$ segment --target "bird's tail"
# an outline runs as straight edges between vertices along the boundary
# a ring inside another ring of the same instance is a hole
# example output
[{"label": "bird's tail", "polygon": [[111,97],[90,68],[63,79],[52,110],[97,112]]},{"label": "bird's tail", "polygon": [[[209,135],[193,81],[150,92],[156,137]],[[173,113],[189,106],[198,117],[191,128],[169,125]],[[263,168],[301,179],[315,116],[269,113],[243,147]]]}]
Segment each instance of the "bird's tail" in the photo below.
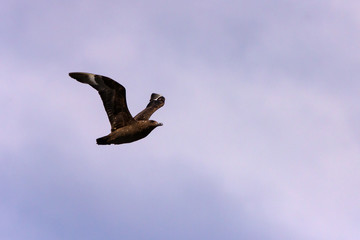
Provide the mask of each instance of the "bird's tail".
[{"label": "bird's tail", "polygon": [[108,141],[108,136],[106,136],[96,139],[97,144],[100,145],[109,145],[110,143]]}]

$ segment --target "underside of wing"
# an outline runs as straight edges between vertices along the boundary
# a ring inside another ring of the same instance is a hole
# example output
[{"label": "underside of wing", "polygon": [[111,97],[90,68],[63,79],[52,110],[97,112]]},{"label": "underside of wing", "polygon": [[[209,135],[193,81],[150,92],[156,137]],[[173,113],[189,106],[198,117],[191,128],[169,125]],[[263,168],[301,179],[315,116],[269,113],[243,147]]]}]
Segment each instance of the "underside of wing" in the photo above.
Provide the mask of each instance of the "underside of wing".
[{"label": "underside of wing", "polygon": [[160,108],[165,104],[165,98],[159,94],[153,93],[151,96],[150,101],[144,110],[137,114],[134,118],[136,120],[149,120],[149,119],[154,112]]},{"label": "underside of wing", "polygon": [[132,124],[135,120],[131,115],[128,109],[126,99],[126,90],[122,85],[115,81],[110,78],[104,76],[88,73],[78,72],[69,73],[69,75],[80,82],[85,83],[90,85],[97,90],[102,100],[111,125],[111,131],[113,131],[124,126]]}]

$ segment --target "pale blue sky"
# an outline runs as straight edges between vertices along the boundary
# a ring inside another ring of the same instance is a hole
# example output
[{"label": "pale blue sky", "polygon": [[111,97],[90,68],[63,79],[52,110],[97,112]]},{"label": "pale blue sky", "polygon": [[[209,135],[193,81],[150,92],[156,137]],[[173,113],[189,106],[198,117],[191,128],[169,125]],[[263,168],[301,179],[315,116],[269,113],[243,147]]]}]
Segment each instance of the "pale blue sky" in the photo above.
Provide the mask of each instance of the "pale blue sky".
[{"label": "pale blue sky", "polygon": [[[13,240],[108,239],[136,240],[165,239],[252,240],[256,239],[343,240],[359,240],[360,202],[360,137],[359,77],[360,53],[360,4],[354,1],[156,1],[5,1],[0,10],[0,54],[3,85],[0,89],[0,166],[0,238]],[[140,141],[120,146],[96,146],[95,139],[108,134],[110,127],[98,94],[91,88],[68,77],[70,71],[86,71],[110,76],[126,87],[129,109],[133,115],[144,109],[152,91],[166,96],[166,105],[151,117],[165,124]]]}]

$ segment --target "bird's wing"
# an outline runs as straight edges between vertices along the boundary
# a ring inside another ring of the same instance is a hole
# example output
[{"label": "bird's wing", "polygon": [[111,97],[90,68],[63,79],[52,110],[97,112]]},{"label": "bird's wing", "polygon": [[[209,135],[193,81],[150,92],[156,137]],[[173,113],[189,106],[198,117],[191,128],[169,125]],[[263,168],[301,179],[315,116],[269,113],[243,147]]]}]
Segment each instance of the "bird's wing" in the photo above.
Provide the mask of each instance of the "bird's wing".
[{"label": "bird's wing", "polygon": [[97,90],[101,98],[110,122],[111,126],[111,132],[119,128],[132,124],[135,120],[131,115],[128,109],[126,99],[126,91],[124,87],[120,84],[113,80],[107,77],[99,75],[89,73],[77,72],[73,72],[68,75],[80,82],[88,84]]},{"label": "bird's wing", "polygon": [[150,101],[144,110],[137,114],[134,118],[136,120],[148,120],[153,113],[160,108],[165,104],[165,98],[159,94],[153,93],[151,96]]}]

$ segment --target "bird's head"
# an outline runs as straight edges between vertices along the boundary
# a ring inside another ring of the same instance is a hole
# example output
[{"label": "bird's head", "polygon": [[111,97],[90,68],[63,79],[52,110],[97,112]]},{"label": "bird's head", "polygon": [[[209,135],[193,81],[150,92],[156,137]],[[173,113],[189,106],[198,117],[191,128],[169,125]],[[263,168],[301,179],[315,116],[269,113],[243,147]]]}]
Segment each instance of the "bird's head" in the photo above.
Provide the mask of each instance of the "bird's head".
[{"label": "bird's head", "polygon": [[154,120],[149,120],[150,126],[154,127],[154,128],[159,126],[163,126],[163,124],[158,122]]}]

